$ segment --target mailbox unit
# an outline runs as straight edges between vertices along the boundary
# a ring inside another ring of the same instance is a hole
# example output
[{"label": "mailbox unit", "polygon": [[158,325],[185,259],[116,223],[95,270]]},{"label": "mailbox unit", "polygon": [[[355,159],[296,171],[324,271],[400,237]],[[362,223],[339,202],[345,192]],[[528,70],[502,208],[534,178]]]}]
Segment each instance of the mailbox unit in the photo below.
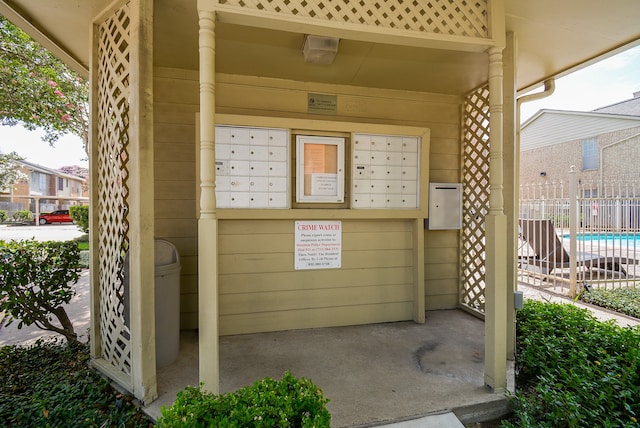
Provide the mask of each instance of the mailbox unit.
[{"label": "mailbox unit", "polygon": [[417,208],[419,191],[418,183],[419,171],[418,165],[419,153],[419,137],[353,134],[352,194],[352,208]]},{"label": "mailbox unit", "polygon": [[289,131],[282,129],[216,126],[216,142],[215,146],[216,156],[216,194],[217,206],[221,208],[287,208],[289,204],[288,189],[288,159]]},{"label": "mailbox unit", "polygon": [[462,229],[462,183],[430,183],[429,196],[429,217],[428,221],[429,229],[433,230]]}]

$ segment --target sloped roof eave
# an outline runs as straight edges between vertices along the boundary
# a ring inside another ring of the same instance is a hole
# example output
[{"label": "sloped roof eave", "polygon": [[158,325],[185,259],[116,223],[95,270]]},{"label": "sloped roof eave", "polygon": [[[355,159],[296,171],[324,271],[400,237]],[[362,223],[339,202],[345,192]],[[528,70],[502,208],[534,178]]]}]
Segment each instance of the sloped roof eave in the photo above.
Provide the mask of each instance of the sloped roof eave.
[{"label": "sloped roof eave", "polygon": [[640,122],[640,116],[609,113],[604,113],[592,111],[585,112],[581,111],[564,110],[546,109],[541,109],[521,125],[521,130],[523,130],[538,120],[546,114],[552,114],[576,116],[581,116],[599,118],[619,119]]}]

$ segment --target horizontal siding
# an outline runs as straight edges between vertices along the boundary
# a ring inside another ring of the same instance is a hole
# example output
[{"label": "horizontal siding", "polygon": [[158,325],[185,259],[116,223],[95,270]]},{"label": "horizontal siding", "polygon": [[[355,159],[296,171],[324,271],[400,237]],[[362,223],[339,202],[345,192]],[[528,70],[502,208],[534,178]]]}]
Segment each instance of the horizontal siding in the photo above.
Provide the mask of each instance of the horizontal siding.
[{"label": "horizontal siding", "polygon": [[388,285],[384,286],[376,285],[377,286],[333,288],[328,293],[326,289],[311,290],[304,288],[291,291],[268,291],[248,293],[221,294],[220,301],[220,316],[224,317],[239,314],[253,314],[271,312],[324,308],[331,307],[342,307],[349,311],[355,306],[370,305],[383,305],[389,303],[408,302],[412,300],[412,285]]},{"label": "horizontal siding", "polygon": [[[453,294],[446,295],[442,295],[430,296],[430,297],[426,304],[426,311],[435,310],[446,310],[458,307],[458,296]],[[427,322],[429,322],[427,314]]]},{"label": "horizontal siding", "polygon": [[[294,270],[294,220],[274,220],[254,221],[220,220],[219,225],[219,251],[220,329],[222,334],[232,334],[298,328],[298,312],[331,313],[344,324],[359,324],[368,322],[371,318],[367,308],[376,307],[376,321],[392,321],[412,319],[413,298],[413,254],[411,232],[413,223],[393,221],[343,221],[341,269]],[[335,325],[336,320],[319,318],[313,322],[305,320],[306,327],[322,327]]]},{"label": "horizontal siding", "polygon": [[383,305],[366,305],[350,307],[348,311],[341,307],[331,307],[311,309],[301,309],[288,311],[247,314],[239,314],[228,316],[220,323],[220,334],[225,335],[249,333],[253,332],[256,325],[266,326],[273,331],[295,329],[315,328],[319,326],[328,327],[376,323],[406,320],[406,314],[412,312],[412,303],[387,303]]},{"label": "horizontal siding", "polygon": [[154,95],[156,102],[154,106],[154,182],[155,236],[168,240],[174,244],[180,256],[181,268],[180,282],[181,296],[180,306],[181,310],[180,320],[182,329],[190,329],[197,328],[197,285],[197,236],[195,166],[195,119],[199,101],[197,97],[193,97],[194,89],[197,96],[197,74],[172,70],[168,73],[163,73],[161,69],[156,71],[154,81]]},{"label": "horizontal siding", "polygon": [[349,276],[337,278],[331,269],[307,271],[295,271],[264,273],[247,273],[221,274],[221,293],[249,293],[255,290],[255,284],[260,283],[260,290],[281,291],[297,290],[303,285],[305,289],[310,290],[326,288],[327,283],[331,280],[334,287],[348,287],[355,288],[368,286],[373,283],[381,285],[407,284],[413,281],[412,267],[376,267],[372,268],[353,269]]},{"label": "horizontal siding", "polygon": [[[415,274],[411,221],[344,221],[342,268],[310,271],[293,271],[293,221],[220,220],[219,259],[221,319],[221,332],[225,334],[270,329],[299,328],[412,319],[413,299],[411,292]],[[216,109],[218,113],[273,117],[328,119],[336,121],[426,127],[430,129],[429,182],[458,182],[460,175],[460,97],[319,84],[218,74],[216,78]],[[195,118],[199,102],[198,71],[156,68],[154,83],[154,103],[155,234],[176,244],[181,257],[181,328],[186,329],[197,328],[198,313],[197,284],[198,251],[196,209]],[[442,288],[443,282],[457,283],[459,277],[450,278],[457,263],[457,235],[444,232],[446,239],[441,239],[425,230],[425,294],[427,309],[445,307],[455,294],[450,286]],[[308,92],[338,94],[338,113],[329,118],[305,113]],[[255,308],[260,301],[268,303],[271,310],[246,313],[241,308]],[[311,293],[314,303],[304,307],[304,293]],[[421,183],[421,188],[428,189],[427,183]],[[341,218],[337,209],[334,218]],[[340,306],[346,300],[350,305]]]},{"label": "horizontal siding", "polygon": [[554,145],[563,142],[584,139],[607,133],[638,126],[640,118],[635,117],[621,118],[605,114],[574,112],[544,112],[539,116],[533,119],[521,129],[521,151],[525,151]]},{"label": "horizontal siding", "polygon": [[458,306],[459,283],[459,232],[455,230],[449,231],[426,231],[425,236],[425,309],[430,310],[452,309]]},{"label": "horizontal siding", "polygon": [[[255,251],[255,248],[269,248],[271,254],[279,253],[283,252],[290,253],[294,245],[294,235],[287,235],[280,240],[281,235],[269,233],[270,234],[242,235],[230,235],[220,236],[219,241],[219,246],[223,247],[235,255],[250,254]],[[400,232],[376,232],[372,234],[362,233],[355,239],[342,243],[342,247],[343,251],[357,250],[364,251],[375,251],[383,248],[379,248],[384,242],[384,248],[389,250],[410,248],[412,239],[411,233],[406,231]],[[293,232],[293,225],[288,232]]]}]

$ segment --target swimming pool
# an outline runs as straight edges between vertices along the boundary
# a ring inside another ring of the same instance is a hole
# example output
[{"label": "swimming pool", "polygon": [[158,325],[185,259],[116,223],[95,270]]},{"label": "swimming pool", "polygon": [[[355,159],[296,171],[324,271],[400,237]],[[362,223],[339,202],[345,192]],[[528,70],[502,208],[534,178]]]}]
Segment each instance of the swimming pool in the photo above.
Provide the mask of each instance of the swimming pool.
[{"label": "swimming pool", "polygon": [[[630,246],[634,246],[638,245],[640,248],[640,233],[628,232],[620,232],[616,233],[583,233],[577,235],[577,241],[596,241],[601,242],[603,241],[607,244]],[[570,238],[570,234],[565,234],[561,236],[566,239]]]}]

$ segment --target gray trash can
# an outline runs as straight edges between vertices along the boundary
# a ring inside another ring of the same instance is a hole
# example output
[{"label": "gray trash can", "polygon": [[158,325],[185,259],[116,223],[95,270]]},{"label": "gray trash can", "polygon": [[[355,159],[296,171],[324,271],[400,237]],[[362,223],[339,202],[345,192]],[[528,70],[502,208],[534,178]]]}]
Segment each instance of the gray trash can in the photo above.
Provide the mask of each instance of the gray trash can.
[{"label": "gray trash can", "polygon": [[172,363],[177,357],[179,352],[180,330],[180,274],[181,268],[179,255],[175,247],[171,242],[160,239],[155,239],[155,315],[156,345],[156,364],[157,368],[163,367]]}]

